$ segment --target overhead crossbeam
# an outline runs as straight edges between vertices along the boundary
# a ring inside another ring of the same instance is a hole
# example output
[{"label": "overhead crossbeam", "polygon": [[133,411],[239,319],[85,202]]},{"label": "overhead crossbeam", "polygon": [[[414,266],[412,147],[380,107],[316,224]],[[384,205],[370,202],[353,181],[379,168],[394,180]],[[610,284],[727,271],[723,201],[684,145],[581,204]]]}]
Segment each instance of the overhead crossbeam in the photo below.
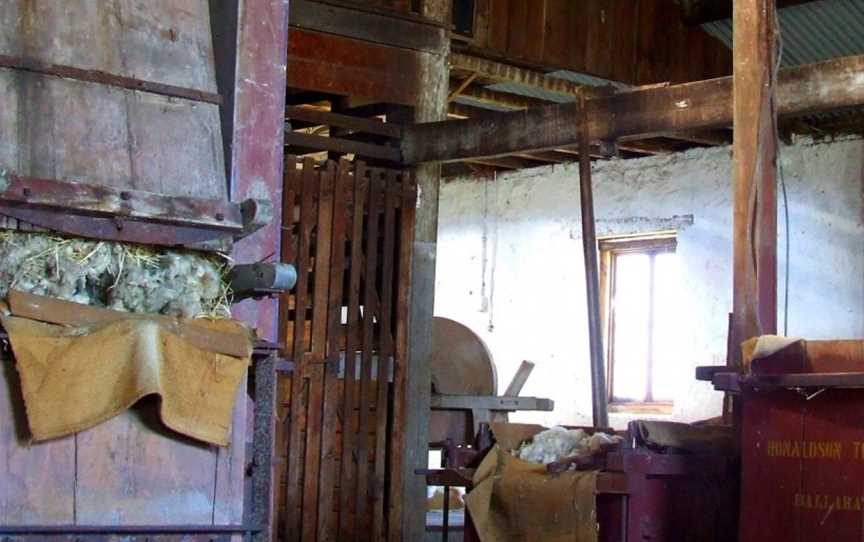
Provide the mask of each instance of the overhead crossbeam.
[{"label": "overhead crossbeam", "polygon": [[[451,162],[472,158],[492,157],[521,152],[577,146],[581,127],[579,102],[550,105],[521,111],[490,113],[479,118],[425,123],[406,128],[402,149],[404,163]],[[683,84],[635,90],[586,100],[588,135],[591,141],[612,141],[626,137],[648,137],[695,129],[729,127],[733,121],[732,77]],[[777,108],[780,115],[802,115],[864,105],[864,54],[803,66],[780,70],[777,92]]]}]

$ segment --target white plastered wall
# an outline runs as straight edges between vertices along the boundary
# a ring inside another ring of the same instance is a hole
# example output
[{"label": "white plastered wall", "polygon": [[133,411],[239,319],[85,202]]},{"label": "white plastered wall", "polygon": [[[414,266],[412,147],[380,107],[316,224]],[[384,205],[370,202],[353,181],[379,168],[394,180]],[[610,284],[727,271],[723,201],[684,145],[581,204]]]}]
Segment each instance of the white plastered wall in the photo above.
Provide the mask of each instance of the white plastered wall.
[{"label": "white plastered wall", "polygon": [[[500,390],[508,383],[523,358],[537,363],[522,395],[550,397],[556,402],[554,413],[518,413],[510,419],[545,424],[590,424],[591,409],[585,293],[576,163],[518,171],[491,179],[463,178],[444,183],[441,191],[435,313],[467,324],[489,344],[498,369]],[[719,415],[722,395],[693,378],[695,366],[725,363],[728,313],[731,309],[732,265],[732,221],[731,148],[713,148],[635,160],[617,160],[594,163],[593,175],[598,236],[677,230],[683,295],[680,310],[680,348],[689,362],[679,368],[672,420],[691,421]],[[803,141],[781,148],[782,168],[789,192],[791,236],[789,334],[811,338],[864,338],[864,140],[846,139],[832,142]],[[784,240],[783,204],[780,200],[780,330],[783,326]],[[629,417],[615,413],[610,420],[620,428]]]}]

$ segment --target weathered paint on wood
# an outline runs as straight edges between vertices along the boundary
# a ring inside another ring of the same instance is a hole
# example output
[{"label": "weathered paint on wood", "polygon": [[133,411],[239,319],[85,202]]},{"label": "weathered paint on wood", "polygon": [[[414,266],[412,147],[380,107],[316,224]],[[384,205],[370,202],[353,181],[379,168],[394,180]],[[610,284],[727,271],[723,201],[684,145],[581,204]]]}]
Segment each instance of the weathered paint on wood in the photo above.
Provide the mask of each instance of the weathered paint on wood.
[{"label": "weathered paint on wood", "polygon": [[75,466],[75,445],[74,436],[31,446],[18,375],[8,353],[0,351],[0,478],[3,482],[0,486],[0,524],[14,525],[35,524],[70,524],[74,522]]},{"label": "weathered paint on wood", "polygon": [[217,454],[215,448],[179,436],[164,428],[158,418],[157,400],[145,400],[111,420],[76,435],[77,454],[76,485],[76,521],[80,524],[125,524],[129,525],[152,524],[212,524],[214,508]]},{"label": "weathered paint on wood", "polygon": [[[23,174],[56,179],[69,178],[96,184],[116,185],[158,192],[169,186],[181,187],[181,195],[221,198],[226,195],[218,106],[8,69],[0,69],[0,100],[5,105],[0,114],[0,168]],[[65,2],[10,0],[0,6],[0,54],[31,57],[35,60],[84,69],[96,69],[118,75],[215,93],[211,40],[206,1],[196,0],[181,3],[162,0],[157,7],[130,0],[74,0]]]},{"label": "weathered paint on wood", "polygon": [[420,60],[426,53],[382,45],[364,41],[292,27],[288,44],[289,63],[288,82],[289,86],[310,90],[398,104],[413,104],[421,85],[420,72]]},{"label": "weathered paint on wood", "polygon": [[[47,524],[205,524],[241,521],[246,439],[246,386],[241,386],[234,415],[231,448],[220,450],[169,433],[157,419],[155,403],[146,400],[120,416],[71,438],[29,446],[21,424],[24,406],[15,394],[13,366],[5,363],[0,382],[0,419],[0,435],[0,523]],[[53,179],[68,178],[119,189],[139,189],[168,195],[227,199],[218,106],[6,69],[0,71],[0,169]],[[27,57],[49,63],[93,70],[159,83],[215,93],[212,44],[206,0],[140,2],[133,0],[9,0],[0,6],[0,54]]]},{"label": "weathered paint on wood", "polygon": [[[236,70],[234,92],[231,153],[230,195],[234,202],[248,198],[261,198],[276,202],[282,202],[283,143],[288,31],[288,0],[259,0],[239,2],[241,8],[238,23]],[[270,224],[235,247],[234,258],[242,262],[254,262],[271,258],[279,259],[281,218],[280,205],[275,205],[276,211]],[[276,338],[277,304],[275,300],[265,299],[260,301],[248,300],[234,306],[233,315],[258,329],[261,337],[271,339]]]}]

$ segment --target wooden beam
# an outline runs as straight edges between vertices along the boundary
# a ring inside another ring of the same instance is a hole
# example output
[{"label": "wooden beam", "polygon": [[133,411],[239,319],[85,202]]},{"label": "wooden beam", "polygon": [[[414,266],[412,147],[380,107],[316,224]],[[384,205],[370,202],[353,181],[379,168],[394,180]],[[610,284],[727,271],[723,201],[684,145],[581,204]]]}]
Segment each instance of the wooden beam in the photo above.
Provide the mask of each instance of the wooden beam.
[{"label": "wooden beam", "polygon": [[497,411],[553,411],[554,403],[551,399],[543,398],[512,396],[470,396],[433,394],[431,398],[431,406],[433,410],[462,410],[483,409]]},{"label": "wooden beam", "polygon": [[541,107],[549,104],[549,102],[530,97],[514,94],[490,90],[483,87],[474,85],[463,89],[459,96],[464,97],[472,101],[501,108],[506,108],[512,110],[523,110],[534,107]]},{"label": "wooden beam", "polygon": [[343,128],[353,131],[379,135],[395,139],[401,138],[402,128],[398,125],[391,123],[385,123],[378,120],[372,120],[360,117],[336,113],[305,107],[287,106],[286,111],[286,118],[292,120],[298,120],[318,125]]},{"label": "wooden beam", "polygon": [[447,101],[450,102],[462,93],[477,77],[477,73],[471,73],[456,86],[448,95]]},{"label": "wooden beam", "polygon": [[447,31],[439,25],[420,20],[396,17],[392,13],[382,14],[349,5],[307,0],[291,0],[290,5],[290,14],[291,26],[299,28],[343,36],[385,45],[427,52],[437,52],[447,37]]},{"label": "wooden beam", "polygon": [[326,137],[289,131],[285,135],[285,147],[295,147],[312,152],[331,151],[343,154],[354,154],[358,156],[383,160],[396,163],[400,163],[400,154],[397,148],[360,142],[342,138]]},{"label": "wooden beam", "polygon": [[548,164],[548,162],[534,161],[522,157],[510,156],[500,156],[502,157],[484,158],[466,161],[467,163],[476,164],[500,168],[516,170],[542,166]]},{"label": "wooden beam", "polygon": [[761,334],[777,334],[777,196],[776,192],[777,170],[777,133],[774,95],[776,84],[775,80],[776,46],[775,25],[776,17],[774,0],[735,0],[734,25],[736,38],[734,46],[734,155],[733,322],[733,363],[740,364],[740,343]]},{"label": "wooden beam", "polygon": [[494,81],[515,83],[543,91],[573,96],[578,95],[584,88],[589,92],[594,92],[593,88],[564,79],[549,76],[541,72],[522,68],[512,65],[462,53],[452,53],[450,59],[451,70],[462,70],[477,74],[482,79],[490,79]]},{"label": "wooden beam", "polygon": [[553,151],[539,151],[531,153],[518,153],[513,156],[555,164],[574,161],[574,158],[570,155]]},{"label": "wooden beam", "polygon": [[420,68],[428,54],[412,50],[388,46],[332,34],[291,27],[289,31],[288,50],[288,61],[291,68],[287,73],[288,85],[294,88],[334,95],[364,98],[372,101],[411,105],[420,91]]},{"label": "wooden beam", "polygon": [[[406,129],[403,145],[405,162],[411,164],[433,161],[448,161],[578,145],[580,118],[578,103],[565,103],[512,112],[492,113],[477,119],[456,120],[419,124]],[[646,137],[696,129],[727,128],[732,122],[732,77],[640,90],[587,100],[587,118],[590,141],[610,141],[625,137]],[[841,58],[816,64],[781,70],[777,92],[777,110],[782,115],[801,115],[864,104],[864,55]]]}]

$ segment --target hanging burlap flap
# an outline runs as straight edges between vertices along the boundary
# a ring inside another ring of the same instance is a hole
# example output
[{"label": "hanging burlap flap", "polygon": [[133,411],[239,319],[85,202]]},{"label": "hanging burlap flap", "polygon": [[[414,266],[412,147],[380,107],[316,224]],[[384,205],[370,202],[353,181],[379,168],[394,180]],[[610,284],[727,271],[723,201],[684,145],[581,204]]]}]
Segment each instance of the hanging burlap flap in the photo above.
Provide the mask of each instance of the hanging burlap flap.
[{"label": "hanging burlap flap", "polygon": [[[203,441],[221,446],[228,446],[232,414],[237,388],[249,365],[251,353],[251,340],[248,345],[246,357],[234,357],[199,348],[177,334],[164,322],[143,318],[117,320],[83,327],[71,327],[48,324],[24,318],[5,315],[1,320],[9,335],[21,381],[30,432],[35,441],[57,438],[92,427],[115,416],[145,396],[155,394],[161,398],[159,412],[164,424],[175,431]],[[208,332],[244,334],[241,324],[227,321],[196,321],[195,326],[203,326]]]}]

